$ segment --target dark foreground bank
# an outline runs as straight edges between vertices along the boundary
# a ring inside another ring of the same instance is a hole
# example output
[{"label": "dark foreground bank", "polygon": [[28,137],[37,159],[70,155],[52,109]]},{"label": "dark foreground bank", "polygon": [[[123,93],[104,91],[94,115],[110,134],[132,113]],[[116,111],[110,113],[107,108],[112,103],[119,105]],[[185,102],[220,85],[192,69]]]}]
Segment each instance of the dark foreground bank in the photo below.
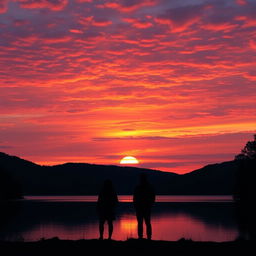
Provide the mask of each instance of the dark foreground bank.
[{"label": "dark foreground bank", "polygon": [[224,255],[255,255],[256,250],[255,249],[256,246],[255,241],[248,241],[240,240],[229,242],[224,242],[220,243],[216,242],[194,242],[189,240],[169,241],[152,241],[131,239],[126,241],[109,241],[105,240],[101,241],[97,240],[80,240],[76,241],[66,240],[60,240],[57,238],[46,240],[42,240],[35,242],[6,242],[0,241],[0,247],[1,255],[38,256],[42,255],[46,256],[55,255],[70,255],[74,256],[79,255],[133,255],[154,255],[158,256],[163,255],[180,255],[178,256],[187,255],[217,255],[215,256]]}]

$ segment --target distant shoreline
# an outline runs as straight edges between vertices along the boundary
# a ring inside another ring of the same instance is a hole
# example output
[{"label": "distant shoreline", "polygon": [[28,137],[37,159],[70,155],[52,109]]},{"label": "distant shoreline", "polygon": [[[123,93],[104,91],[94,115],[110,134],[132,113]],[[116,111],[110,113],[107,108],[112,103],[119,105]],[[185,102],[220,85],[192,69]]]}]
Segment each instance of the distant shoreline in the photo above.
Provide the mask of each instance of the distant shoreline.
[{"label": "distant shoreline", "polygon": [[[156,203],[230,203],[234,202],[232,195],[156,195]],[[31,201],[54,202],[97,202],[98,195],[24,195],[23,200]],[[119,203],[132,203],[133,195],[118,195]]]}]

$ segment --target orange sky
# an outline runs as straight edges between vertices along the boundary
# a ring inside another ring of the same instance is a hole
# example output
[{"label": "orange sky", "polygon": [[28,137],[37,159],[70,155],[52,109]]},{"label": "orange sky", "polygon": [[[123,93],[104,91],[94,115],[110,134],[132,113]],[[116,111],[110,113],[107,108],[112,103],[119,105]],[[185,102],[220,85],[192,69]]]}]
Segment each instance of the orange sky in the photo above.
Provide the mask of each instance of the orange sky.
[{"label": "orange sky", "polygon": [[182,173],[188,172],[207,164],[231,160],[238,153],[248,140],[252,140],[256,125],[256,1],[252,0],[118,0],[0,0],[0,151],[19,156],[40,164],[55,164],[67,162],[83,162],[103,164],[117,164],[124,155],[136,156],[140,162],[138,166]]}]

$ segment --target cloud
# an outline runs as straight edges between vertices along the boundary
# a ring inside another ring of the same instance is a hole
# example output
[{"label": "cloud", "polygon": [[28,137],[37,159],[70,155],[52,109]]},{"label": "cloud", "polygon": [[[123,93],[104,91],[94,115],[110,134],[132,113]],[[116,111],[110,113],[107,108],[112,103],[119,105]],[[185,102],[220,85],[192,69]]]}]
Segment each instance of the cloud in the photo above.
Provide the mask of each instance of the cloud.
[{"label": "cloud", "polygon": [[256,40],[250,40],[249,43],[250,47],[254,50],[256,50]]},{"label": "cloud", "polygon": [[153,6],[157,4],[157,1],[155,0],[144,0],[140,1],[136,0],[122,0],[120,1],[112,1],[102,4],[97,5],[98,8],[107,8],[114,9],[120,12],[128,13],[136,11],[144,7],[149,7]]},{"label": "cloud", "polygon": [[[107,155],[118,157],[128,154],[138,155],[147,165],[166,170],[184,172],[212,162],[229,160],[231,155],[237,153],[255,131],[255,15],[256,5],[252,0],[243,5],[239,5],[234,1],[134,1],[86,1],[82,0],[64,1],[21,1],[9,4],[2,0],[0,7],[2,12],[9,11],[0,16],[1,37],[0,68],[0,95],[4,95],[0,102],[0,137],[5,138],[12,147],[9,153],[32,157],[33,161],[57,163],[68,159],[109,164],[114,163]],[[172,162],[168,156],[173,156]]]},{"label": "cloud", "polygon": [[76,2],[81,3],[90,3],[94,1],[92,0],[75,0]]},{"label": "cloud", "polygon": [[16,0],[20,5],[23,8],[33,9],[42,8],[47,8],[54,11],[59,11],[66,7],[67,3],[68,5],[68,0]]},{"label": "cloud", "polygon": [[9,149],[13,147],[6,145],[0,145],[0,149],[3,150]]},{"label": "cloud", "polygon": [[151,22],[147,21],[142,21],[135,19],[129,18],[125,18],[122,20],[128,23],[132,24],[132,26],[139,29],[143,29],[148,28],[153,26],[153,24]]},{"label": "cloud", "polygon": [[5,13],[7,10],[7,5],[9,0],[0,0],[0,14],[3,13]]},{"label": "cloud", "polygon": [[75,29],[70,29],[68,30],[72,33],[78,34],[82,34],[85,33],[81,30]]},{"label": "cloud", "polygon": [[14,19],[13,24],[18,27],[23,26],[25,26],[29,24],[29,21],[25,19]]},{"label": "cloud", "polygon": [[96,20],[93,16],[90,16],[86,17],[80,18],[79,23],[85,26],[89,26],[104,27],[108,26],[112,24],[112,21],[107,19],[101,18],[97,18]]},{"label": "cloud", "polygon": [[[155,136],[126,136],[124,137],[96,137],[91,139],[94,141],[107,141],[124,140],[129,140],[127,141],[136,140],[177,140],[178,138],[173,137]],[[125,131],[134,131],[136,130],[130,129],[125,129]]]},{"label": "cloud", "polygon": [[236,0],[236,3],[239,5],[244,6],[242,5],[247,5],[248,4],[247,0]]},{"label": "cloud", "polygon": [[158,24],[165,25],[169,26],[171,32],[181,32],[187,29],[194,24],[195,24],[200,21],[202,14],[203,16],[204,6],[200,5],[196,6],[189,6],[174,8],[167,10],[162,14],[157,16],[154,21],[158,23]]},{"label": "cloud", "polygon": [[215,31],[223,31],[227,32],[232,30],[236,28],[238,26],[237,24],[233,24],[226,22],[225,23],[205,24],[201,26],[203,29]]}]

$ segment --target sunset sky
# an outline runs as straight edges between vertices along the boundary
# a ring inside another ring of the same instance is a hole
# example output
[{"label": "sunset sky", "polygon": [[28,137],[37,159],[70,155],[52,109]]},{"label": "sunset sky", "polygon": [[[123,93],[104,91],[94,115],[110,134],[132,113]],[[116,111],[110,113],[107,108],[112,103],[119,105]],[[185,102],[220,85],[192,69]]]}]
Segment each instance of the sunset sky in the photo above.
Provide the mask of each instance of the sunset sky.
[{"label": "sunset sky", "polygon": [[102,164],[118,164],[121,158],[127,155],[135,156],[141,163],[137,166],[181,173],[188,172],[207,164],[232,160],[240,151],[248,140],[252,140],[256,125],[256,0],[250,0],[40,0],[0,0],[0,151],[21,157],[40,164],[57,164],[67,162],[84,162]]}]

